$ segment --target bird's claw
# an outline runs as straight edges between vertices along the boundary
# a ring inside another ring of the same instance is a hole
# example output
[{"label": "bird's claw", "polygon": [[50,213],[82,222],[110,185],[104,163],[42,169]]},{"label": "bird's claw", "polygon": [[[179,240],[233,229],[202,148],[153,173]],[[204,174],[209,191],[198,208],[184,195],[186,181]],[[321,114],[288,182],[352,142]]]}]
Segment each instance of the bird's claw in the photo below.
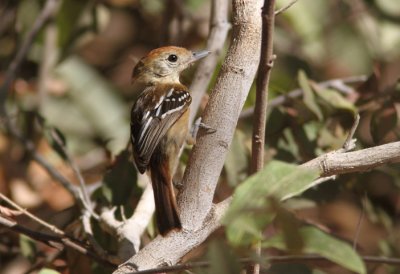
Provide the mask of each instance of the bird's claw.
[{"label": "bird's claw", "polygon": [[217,130],[207,125],[202,122],[202,118],[200,116],[195,122],[191,130],[191,135],[193,139],[197,139],[196,138],[199,128],[201,128],[205,129],[207,133],[215,133],[216,131]]},{"label": "bird's claw", "polygon": [[199,123],[199,127],[204,129],[209,133],[215,133],[217,130],[201,122]]},{"label": "bird's claw", "polygon": [[177,180],[173,180],[173,184],[175,188],[179,191],[182,189],[183,185],[183,184],[182,180],[178,181]]}]

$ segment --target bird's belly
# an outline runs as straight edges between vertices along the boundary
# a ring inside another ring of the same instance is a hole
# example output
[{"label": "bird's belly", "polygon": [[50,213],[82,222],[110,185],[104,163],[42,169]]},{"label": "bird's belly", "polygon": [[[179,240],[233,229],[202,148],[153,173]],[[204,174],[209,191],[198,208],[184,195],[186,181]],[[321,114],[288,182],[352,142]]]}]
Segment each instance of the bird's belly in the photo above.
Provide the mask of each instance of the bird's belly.
[{"label": "bird's belly", "polygon": [[188,120],[189,114],[188,116],[189,111],[186,111],[168,131],[162,141],[165,142],[167,150],[165,154],[169,155],[171,167],[169,168],[173,169],[176,167],[181,148],[184,144],[187,138],[188,130]]}]

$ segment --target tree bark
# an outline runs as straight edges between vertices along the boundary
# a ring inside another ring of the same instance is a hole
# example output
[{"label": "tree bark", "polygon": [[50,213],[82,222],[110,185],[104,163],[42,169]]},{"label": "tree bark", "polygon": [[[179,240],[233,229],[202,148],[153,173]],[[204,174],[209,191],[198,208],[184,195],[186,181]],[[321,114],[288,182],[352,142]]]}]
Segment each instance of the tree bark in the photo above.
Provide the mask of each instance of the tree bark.
[{"label": "tree bark", "polygon": [[176,264],[189,251],[200,244],[220,225],[219,220],[229,204],[230,199],[215,206],[212,202],[215,190],[237,123],[238,119],[256,73],[260,58],[261,24],[260,13],[263,1],[233,0],[233,24],[231,44],[214,88],[211,93],[209,102],[205,110],[202,122],[207,126],[216,130],[215,132],[205,128],[200,128],[195,145],[191,154],[183,179],[183,188],[178,198],[178,203],[180,208],[183,227],[182,231],[169,233],[166,237],[158,237],[117,269],[114,273],[121,274],[166,265]]}]

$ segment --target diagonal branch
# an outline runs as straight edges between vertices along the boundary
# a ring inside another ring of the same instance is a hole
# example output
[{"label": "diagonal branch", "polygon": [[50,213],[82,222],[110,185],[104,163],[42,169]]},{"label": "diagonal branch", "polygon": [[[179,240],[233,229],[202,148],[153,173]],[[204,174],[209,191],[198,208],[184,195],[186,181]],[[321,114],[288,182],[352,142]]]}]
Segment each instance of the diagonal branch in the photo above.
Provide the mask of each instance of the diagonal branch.
[{"label": "diagonal branch", "polygon": [[60,248],[59,244],[70,248],[80,253],[88,256],[101,264],[110,267],[115,266],[112,264],[103,257],[100,257],[95,253],[75,239],[72,239],[65,235],[52,235],[33,230],[20,225],[16,222],[12,220],[0,216],[0,225],[12,231],[23,234],[33,239],[44,243],[48,245],[56,248]]},{"label": "diagonal branch", "polygon": [[4,201],[13,207],[18,210],[23,214],[27,216],[31,219],[38,223],[47,228],[51,231],[59,235],[64,236],[65,234],[64,232],[55,226],[50,224],[31,213],[17,204],[13,201],[7,197],[2,193],[0,193],[0,200],[2,200]]},{"label": "diagonal branch", "polygon": [[74,197],[76,201],[80,202],[80,196],[79,189],[71,182],[57,170],[41,155],[36,151],[34,144],[30,141],[25,139],[25,138],[17,128],[7,116],[5,121],[5,125],[9,133],[17,140],[22,144],[24,148],[30,155],[34,161],[38,163],[41,167],[45,169],[52,178],[58,182]]},{"label": "diagonal branch", "polygon": [[352,152],[343,153],[340,151],[333,151],[318,157],[302,165],[303,166],[309,168],[315,168],[319,169],[321,176],[327,177],[326,176],[357,172],[363,172],[371,170],[381,165],[400,162],[400,141],[364,149]]},{"label": "diagonal branch", "polygon": [[298,0],[292,0],[290,3],[283,7],[275,11],[275,16],[277,16],[289,9],[289,8],[295,4]]}]

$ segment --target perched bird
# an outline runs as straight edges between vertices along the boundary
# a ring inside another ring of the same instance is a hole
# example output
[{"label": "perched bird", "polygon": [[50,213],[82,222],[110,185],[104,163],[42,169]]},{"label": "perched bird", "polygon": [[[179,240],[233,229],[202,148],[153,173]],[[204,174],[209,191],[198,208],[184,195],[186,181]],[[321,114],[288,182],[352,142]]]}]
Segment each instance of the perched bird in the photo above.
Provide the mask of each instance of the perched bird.
[{"label": "perched bird", "polygon": [[184,48],[169,46],[152,50],[147,56],[143,57],[133,69],[132,80],[135,85],[141,86],[142,91],[134,105],[131,112],[131,139],[135,164],[140,173],[147,172],[150,176],[154,193],[157,225],[160,233],[164,235],[174,229],[181,229],[182,225],[178,213],[172,180],[175,169],[178,163],[180,150],[187,138],[188,130],[189,107],[191,103],[191,97],[187,87],[180,83],[179,77],[182,72],[196,61],[208,55],[209,51],[192,52]]}]

